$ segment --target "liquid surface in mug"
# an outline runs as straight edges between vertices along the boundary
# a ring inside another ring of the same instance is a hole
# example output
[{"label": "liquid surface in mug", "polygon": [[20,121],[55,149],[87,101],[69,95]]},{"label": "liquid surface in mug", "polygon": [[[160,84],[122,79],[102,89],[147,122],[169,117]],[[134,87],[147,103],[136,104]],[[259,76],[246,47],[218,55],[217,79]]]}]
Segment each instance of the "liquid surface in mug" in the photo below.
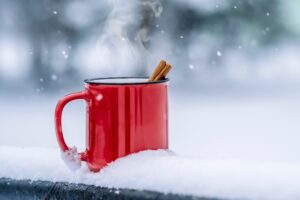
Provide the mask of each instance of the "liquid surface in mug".
[{"label": "liquid surface in mug", "polygon": [[100,84],[103,83],[107,84],[111,83],[113,84],[120,83],[118,84],[128,83],[126,84],[131,83],[147,83],[148,81],[148,79],[144,78],[107,78],[103,79],[99,78],[100,79],[95,79],[87,81],[90,83],[96,83]]}]

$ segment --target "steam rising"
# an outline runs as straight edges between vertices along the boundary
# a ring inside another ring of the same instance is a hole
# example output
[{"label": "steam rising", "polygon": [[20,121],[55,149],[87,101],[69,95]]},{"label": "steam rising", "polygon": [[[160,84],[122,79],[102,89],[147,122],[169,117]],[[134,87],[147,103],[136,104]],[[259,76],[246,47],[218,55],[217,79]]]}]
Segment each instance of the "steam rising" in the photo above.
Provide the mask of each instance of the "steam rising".
[{"label": "steam rising", "polygon": [[145,67],[140,66],[148,66],[149,53],[145,47],[145,45],[150,39],[149,34],[152,22],[156,18],[160,16],[163,10],[161,3],[157,0],[139,0],[127,1],[115,0],[112,4],[112,10],[108,17],[103,34],[99,39],[97,45],[97,51],[99,58],[99,68],[106,69],[105,73],[109,73],[113,72],[114,75],[119,75],[126,76],[136,74],[144,75]]}]

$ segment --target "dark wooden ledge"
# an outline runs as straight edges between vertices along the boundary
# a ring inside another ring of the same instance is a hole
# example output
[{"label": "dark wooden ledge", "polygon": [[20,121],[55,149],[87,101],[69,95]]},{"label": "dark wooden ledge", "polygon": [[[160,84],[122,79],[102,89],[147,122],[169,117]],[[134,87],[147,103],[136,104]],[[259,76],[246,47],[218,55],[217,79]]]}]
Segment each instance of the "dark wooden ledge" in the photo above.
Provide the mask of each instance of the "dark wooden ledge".
[{"label": "dark wooden ledge", "polygon": [[221,199],[212,198],[198,197],[181,195],[173,194],[165,194],[157,192],[147,191],[134,190],[130,189],[118,189],[101,187],[82,184],[77,184],[61,182],[38,181],[22,180],[17,180],[6,178],[0,178],[0,200],[19,200],[44,199],[46,200],[51,199],[55,199],[59,200],[63,199],[82,200],[90,199],[97,200],[95,199],[108,200],[186,200],[190,199],[195,200],[219,200]]}]

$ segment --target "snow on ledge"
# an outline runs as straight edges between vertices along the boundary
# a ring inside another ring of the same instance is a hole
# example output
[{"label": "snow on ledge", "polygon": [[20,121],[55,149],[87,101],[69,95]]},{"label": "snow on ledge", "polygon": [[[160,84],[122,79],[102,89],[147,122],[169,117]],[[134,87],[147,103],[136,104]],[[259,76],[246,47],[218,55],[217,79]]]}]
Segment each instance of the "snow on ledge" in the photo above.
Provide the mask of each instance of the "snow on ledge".
[{"label": "snow on ledge", "polygon": [[182,157],[168,151],[146,151],[131,155],[127,157],[119,159],[105,168],[99,173],[90,173],[84,163],[80,169],[75,172],[70,171],[60,157],[60,152],[56,149],[34,148],[6,147],[0,147],[0,177],[4,177],[16,179],[46,180],[89,184],[101,186],[120,188],[143,189],[157,191],[167,193],[175,193],[209,197],[255,199],[300,199],[300,165],[296,164],[264,163],[240,161],[236,160],[206,160],[198,158]]}]

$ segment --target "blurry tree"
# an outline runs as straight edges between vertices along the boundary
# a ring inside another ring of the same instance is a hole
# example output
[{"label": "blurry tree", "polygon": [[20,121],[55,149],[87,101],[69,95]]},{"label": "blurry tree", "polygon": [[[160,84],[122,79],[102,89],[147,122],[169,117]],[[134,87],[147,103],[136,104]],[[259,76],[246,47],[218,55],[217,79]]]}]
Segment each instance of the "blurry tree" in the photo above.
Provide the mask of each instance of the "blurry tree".
[{"label": "blurry tree", "polygon": [[[268,1],[254,0],[243,0],[211,1],[206,4],[211,4],[210,8],[205,8],[202,1],[196,1],[190,0],[186,2],[181,1],[174,2],[172,1],[164,1],[164,11],[161,18],[161,24],[167,24],[172,23],[172,26],[168,26],[167,32],[175,34],[169,34],[173,41],[177,41],[173,52],[174,62],[181,67],[180,73],[185,73],[185,77],[189,77],[193,78],[196,75],[187,66],[188,63],[203,63],[203,65],[208,66],[212,69],[221,67],[222,58],[224,57],[224,52],[230,49],[236,49],[241,48],[249,54],[256,53],[258,48],[276,43],[283,36],[287,34],[287,30],[281,20],[279,20],[280,16],[279,8],[280,4],[279,0]],[[199,49],[204,49],[205,53],[205,58],[199,61],[199,56],[196,51],[194,56],[184,52],[198,40]],[[180,37],[185,37],[181,41]],[[190,4],[186,3],[193,2]]]},{"label": "blurry tree", "polygon": [[[206,1],[189,0],[185,1],[176,0],[172,1],[161,1],[164,9],[161,17],[156,19],[156,23],[153,23],[153,16],[149,15],[149,8],[137,10],[143,13],[144,19],[140,21],[139,27],[151,32],[163,30],[155,27],[159,23],[161,28],[166,27],[165,32],[173,43],[171,61],[180,67],[176,73],[184,73],[188,77],[194,78],[194,74],[186,65],[193,62],[202,63],[214,70],[218,70],[218,62],[222,62],[222,55],[226,49],[241,47],[250,53],[256,51],[257,47],[269,45],[277,41],[287,31],[279,18],[279,0],[268,1],[254,0],[232,0]],[[100,35],[108,15],[111,10],[108,1],[102,0],[75,1],[52,0],[31,0],[27,1],[7,0],[0,3],[16,8],[12,10],[19,20],[14,22],[21,34],[27,37],[31,47],[28,51],[32,51],[32,66],[30,76],[27,80],[41,89],[57,88],[67,84],[71,85],[80,75],[75,63],[74,52],[83,45],[83,42],[89,39],[96,41]],[[195,48],[195,54],[191,55],[191,47],[200,44],[206,55],[200,55]],[[145,75],[147,71],[142,66],[135,71],[135,75]],[[144,40],[143,45],[149,48],[153,44],[150,40]],[[202,4],[212,4],[209,8]]]}]

